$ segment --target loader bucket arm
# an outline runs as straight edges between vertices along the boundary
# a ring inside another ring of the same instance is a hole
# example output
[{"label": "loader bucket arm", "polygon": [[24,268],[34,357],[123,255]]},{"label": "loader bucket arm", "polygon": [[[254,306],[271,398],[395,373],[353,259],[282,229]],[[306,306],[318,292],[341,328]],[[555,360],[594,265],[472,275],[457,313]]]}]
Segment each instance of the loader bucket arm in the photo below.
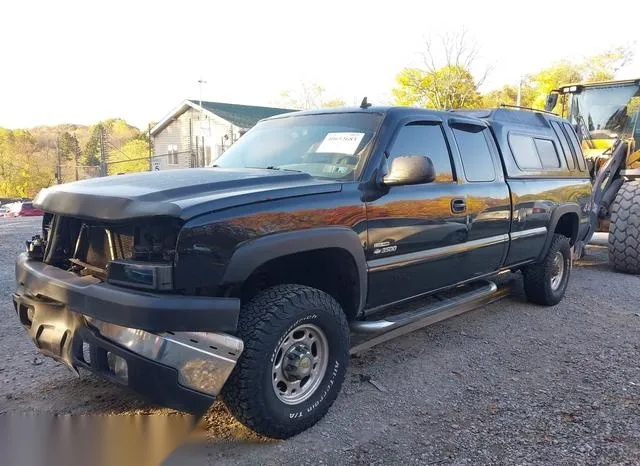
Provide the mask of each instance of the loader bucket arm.
[{"label": "loader bucket arm", "polygon": [[[607,217],[609,207],[624,180],[619,172],[625,167],[629,146],[627,142],[622,140],[617,140],[611,148],[611,154],[605,161],[601,168],[596,174],[593,183],[593,188],[588,205],[589,210],[588,214],[589,224],[587,232],[585,236],[582,240],[576,242],[576,252],[579,258],[584,247],[591,239],[598,226],[599,220]],[[598,160],[594,161],[596,168],[598,164]]]}]

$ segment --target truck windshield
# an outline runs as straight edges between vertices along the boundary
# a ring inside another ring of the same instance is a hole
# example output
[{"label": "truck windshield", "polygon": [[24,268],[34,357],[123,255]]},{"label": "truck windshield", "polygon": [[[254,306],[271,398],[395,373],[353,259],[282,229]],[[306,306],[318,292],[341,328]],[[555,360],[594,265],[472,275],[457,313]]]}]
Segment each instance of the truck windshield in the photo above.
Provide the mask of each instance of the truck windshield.
[{"label": "truck windshield", "polygon": [[315,177],[337,179],[348,181],[354,180],[358,171],[369,154],[375,134],[382,118],[380,113],[337,113],[298,115],[262,121],[244,135],[216,160],[212,164],[224,168],[263,168],[301,171]]},{"label": "truck windshield", "polygon": [[632,136],[637,117],[638,109],[640,102],[640,87],[636,84],[630,85],[586,88],[579,93],[572,96],[569,118],[571,122],[580,128],[582,137],[597,140],[624,138]]}]

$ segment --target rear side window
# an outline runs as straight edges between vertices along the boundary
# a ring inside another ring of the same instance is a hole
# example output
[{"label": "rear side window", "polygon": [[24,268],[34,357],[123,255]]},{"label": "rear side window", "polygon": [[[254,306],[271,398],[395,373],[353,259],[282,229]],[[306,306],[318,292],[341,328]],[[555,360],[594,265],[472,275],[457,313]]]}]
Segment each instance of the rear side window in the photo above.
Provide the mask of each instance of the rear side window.
[{"label": "rear side window", "polygon": [[557,122],[551,120],[551,124],[557,136],[563,151],[567,165],[570,170],[575,170],[576,166],[574,157],[572,152],[569,146],[569,143],[564,132]]},{"label": "rear side window", "polygon": [[572,127],[567,123],[563,123],[563,127],[564,127],[573,147],[575,156],[578,164],[579,169],[582,171],[586,170],[586,163],[583,157],[581,147],[576,135]]},{"label": "rear side window", "polygon": [[486,131],[482,126],[468,125],[457,125],[451,127],[457,145],[461,156],[465,176],[468,181],[475,182],[489,182],[495,180],[495,171],[494,166],[486,136]]},{"label": "rear side window", "polygon": [[553,141],[545,139],[534,138],[534,142],[543,167],[544,168],[559,168],[560,164],[557,152]]},{"label": "rear side window", "polygon": [[390,151],[387,164],[388,162],[389,168],[393,159],[399,156],[416,155],[427,156],[432,160],[436,174],[436,182],[450,182],[454,180],[449,150],[441,125],[437,123],[425,122],[413,122],[400,129]]},{"label": "rear side window", "polygon": [[509,134],[509,145],[519,168],[524,170],[531,169],[540,169],[542,165],[532,138],[528,136],[515,134]]},{"label": "rear side window", "polygon": [[537,138],[525,135],[517,134],[509,134],[509,144],[517,164],[520,169],[525,170],[534,170],[544,168],[559,168],[560,166],[557,150],[553,141],[547,139]]}]

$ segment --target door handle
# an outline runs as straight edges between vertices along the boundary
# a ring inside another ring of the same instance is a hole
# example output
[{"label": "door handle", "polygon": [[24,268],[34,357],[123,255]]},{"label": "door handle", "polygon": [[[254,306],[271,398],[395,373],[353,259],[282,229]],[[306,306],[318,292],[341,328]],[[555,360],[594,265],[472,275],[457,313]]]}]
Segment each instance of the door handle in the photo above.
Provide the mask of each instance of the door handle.
[{"label": "door handle", "polygon": [[451,209],[453,213],[461,213],[466,211],[466,203],[464,199],[453,199],[451,202]]}]

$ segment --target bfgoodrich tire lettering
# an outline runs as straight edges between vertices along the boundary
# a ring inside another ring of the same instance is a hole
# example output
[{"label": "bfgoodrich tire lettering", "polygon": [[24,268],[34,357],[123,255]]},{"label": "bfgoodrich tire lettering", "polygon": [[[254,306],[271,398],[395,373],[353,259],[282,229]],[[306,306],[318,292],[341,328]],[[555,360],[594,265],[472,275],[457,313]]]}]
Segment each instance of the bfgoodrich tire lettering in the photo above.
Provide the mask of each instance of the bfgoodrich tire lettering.
[{"label": "bfgoodrich tire lettering", "polygon": [[569,279],[571,267],[572,255],[568,237],[558,234],[554,234],[550,247],[546,255],[540,263],[529,266],[523,269],[525,293],[529,301],[538,304],[551,306],[560,302],[565,294]]},{"label": "bfgoodrich tire lettering", "polygon": [[[268,289],[255,296],[241,311],[238,326],[238,334],[244,341],[245,349],[222,391],[223,401],[238,420],[258,433],[274,438],[287,438],[303,431],[315,424],[324,416],[338,395],[344,379],[349,359],[349,329],[343,310],[331,296],[319,290],[299,285],[280,285]],[[328,341],[329,354],[324,376],[311,396],[297,404],[288,404],[279,399],[273,385],[273,365],[282,341],[292,330],[305,324],[314,326],[322,330]]]}]

